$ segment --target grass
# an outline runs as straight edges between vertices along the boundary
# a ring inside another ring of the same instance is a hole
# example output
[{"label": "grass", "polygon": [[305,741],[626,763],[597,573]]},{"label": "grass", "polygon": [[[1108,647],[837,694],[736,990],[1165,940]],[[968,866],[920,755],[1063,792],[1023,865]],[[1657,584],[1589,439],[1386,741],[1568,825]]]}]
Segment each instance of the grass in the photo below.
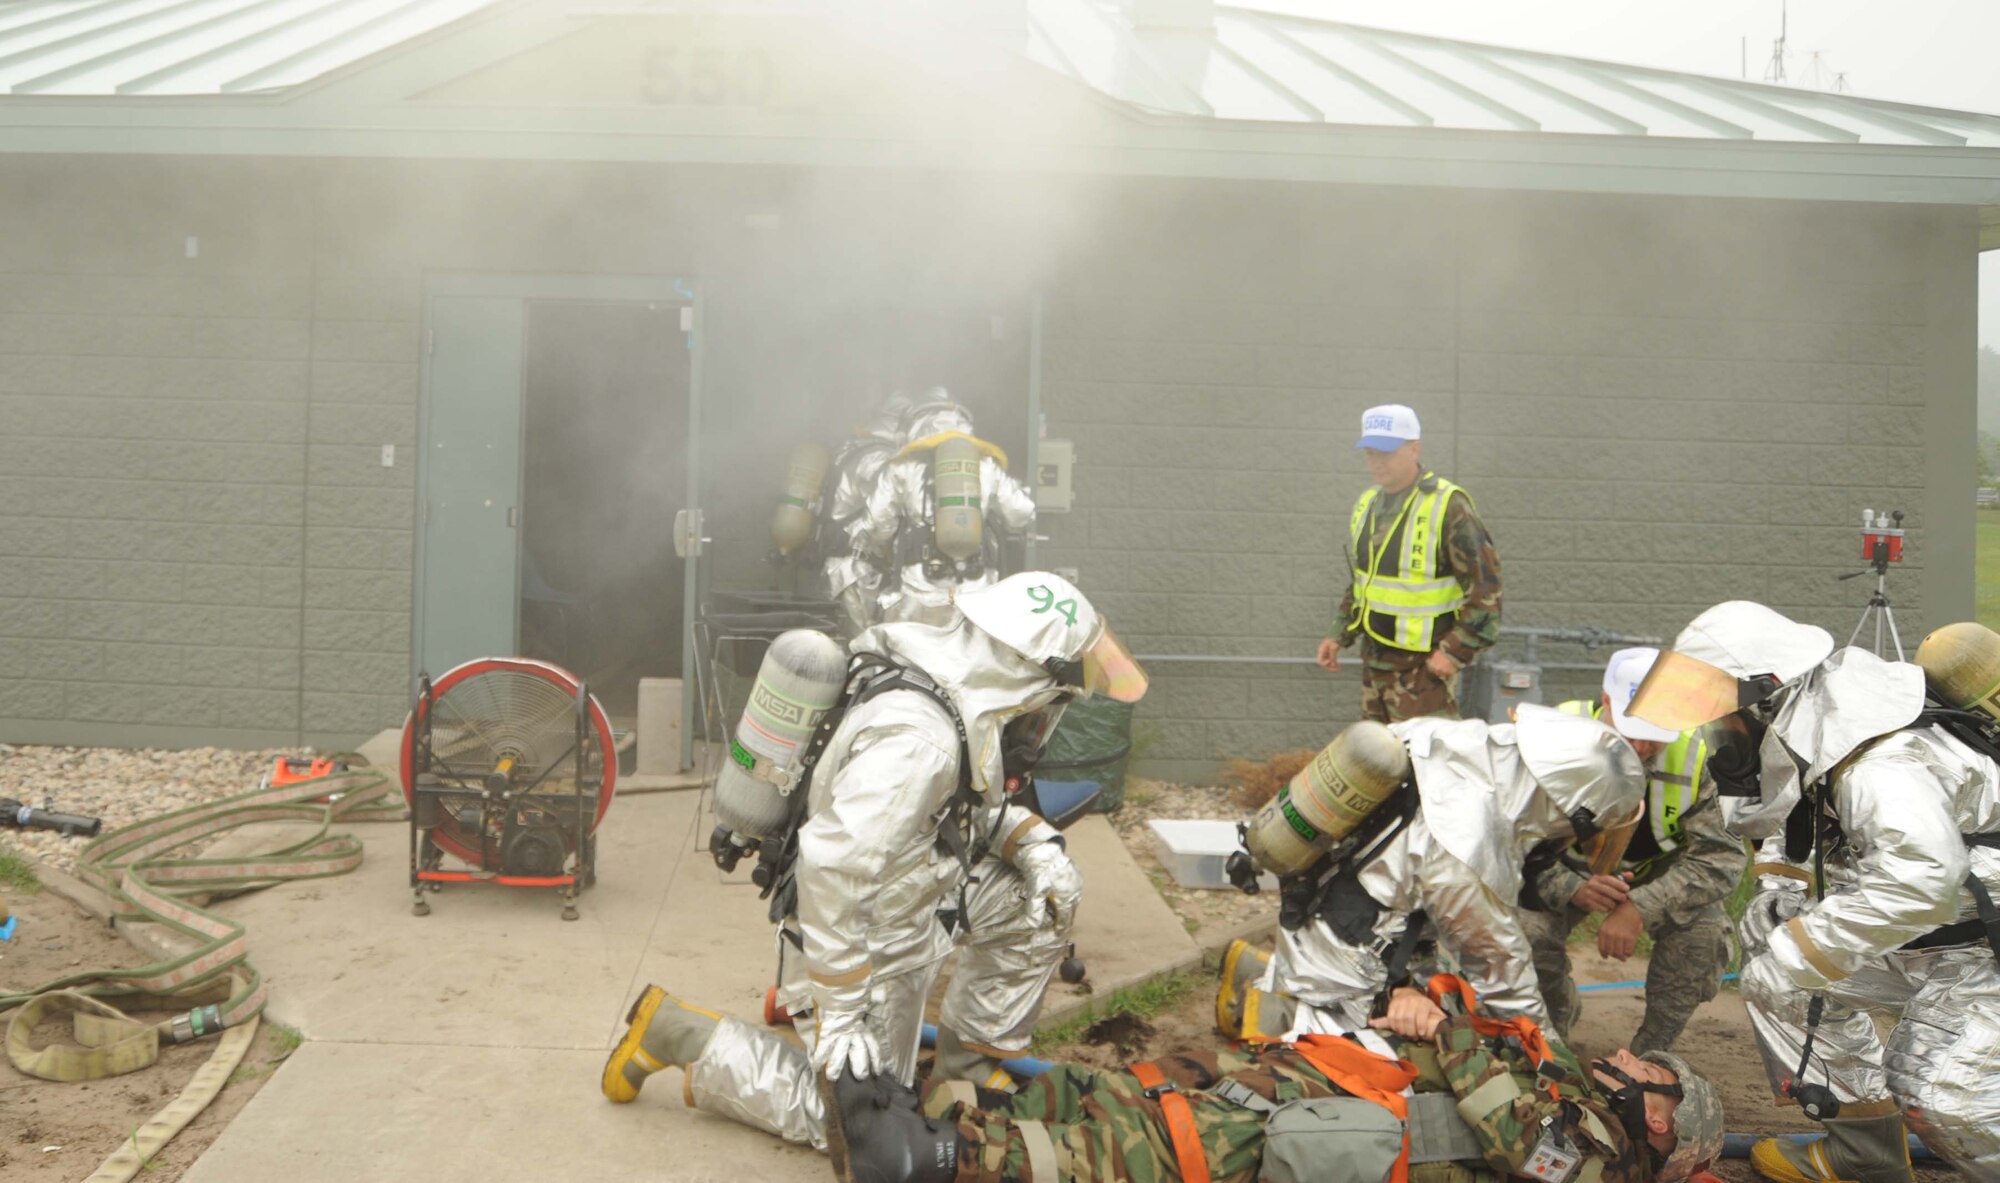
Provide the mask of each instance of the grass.
[{"label": "grass", "polygon": [[24,894],[34,894],[39,892],[42,886],[31,860],[26,856],[7,849],[0,849],[0,888]]},{"label": "grass", "polygon": [[1191,994],[1211,983],[1203,975],[1187,972],[1173,972],[1114,992],[1101,1004],[1093,1004],[1081,1013],[1053,1026],[1037,1032],[1032,1047],[1034,1055],[1043,1056],[1050,1050],[1079,1043],[1090,1026],[1104,1019],[1118,1015],[1148,1019],[1179,1004]]},{"label": "grass", "polygon": [[1976,620],[2000,631],[2000,512],[1983,511],[1977,514],[1975,570],[1976,574]]},{"label": "grass", "polygon": [[245,1082],[270,1074],[303,1043],[303,1034],[297,1029],[265,1017],[263,1021],[265,1031],[259,1041],[268,1045],[269,1055],[257,1063],[242,1063],[230,1076],[227,1083],[234,1084]]}]

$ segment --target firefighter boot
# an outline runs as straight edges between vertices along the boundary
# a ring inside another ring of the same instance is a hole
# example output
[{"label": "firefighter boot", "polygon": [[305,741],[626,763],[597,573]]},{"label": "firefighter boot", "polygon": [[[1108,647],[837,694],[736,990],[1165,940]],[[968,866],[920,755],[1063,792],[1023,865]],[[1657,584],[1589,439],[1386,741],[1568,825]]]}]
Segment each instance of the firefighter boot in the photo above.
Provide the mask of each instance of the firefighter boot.
[{"label": "firefighter boot", "polygon": [[939,1025],[932,1076],[937,1079],[969,1081],[979,1088],[1009,1092],[1014,1090],[1014,1080],[1003,1066],[1001,1058],[982,1045],[968,1046],[952,1028]]},{"label": "firefighter boot", "polygon": [[1230,943],[1225,953],[1216,1004],[1217,1030],[1232,1039],[1253,1040],[1281,1040],[1292,1024],[1295,1006],[1291,998],[1259,989],[1254,983],[1261,980],[1272,955],[1238,938]]},{"label": "firefighter boot", "polygon": [[1750,1157],[1756,1172],[1777,1183],[1914,1183],[1904,1118],[1893,1100],[1843,1104],[1840,1116],[1825,1121],[1825,1138],[1798,1143],[1781,1138],[1766,1138],[1753,1145]]},{"label": "firefighter boot", "polygon": [[700,1056],[721,1018],[718,1013],[694,1007],[677,1000],[657,985],[649,985],[628,1012],[628,1029],[608,1059],[602,1076],[602,1092],[614,1103],[628,1103],[636,1099],[647,1076],[670,1065],[684,1067]]}]

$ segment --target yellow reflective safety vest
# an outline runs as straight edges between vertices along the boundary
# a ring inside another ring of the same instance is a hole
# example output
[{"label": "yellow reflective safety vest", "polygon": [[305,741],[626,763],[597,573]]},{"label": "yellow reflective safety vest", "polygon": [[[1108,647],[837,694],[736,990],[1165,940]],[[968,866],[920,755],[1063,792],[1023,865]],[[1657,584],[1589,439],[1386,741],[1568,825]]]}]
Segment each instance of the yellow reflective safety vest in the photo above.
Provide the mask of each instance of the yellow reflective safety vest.
[{"label": "yellow reflective safety vest", "polygon": [[1414,485],[1379,547],[1371,546],[1374,530],[1373,512],[1382,491],[1372,487],[1357,500],[1350,524],[1350,553],[1353,563],[1354,623],[1379,643],[1400,649],[1427,653],[1435,647],[1437,620],[1456,611],[1465,601],[1465,591],[1456,577],[1440,570],[1441,542],[1448,503],[1452,495],[1471,496],[1456,485],[1427,471]]},{"label": "yellow reflective safety vest", "polygon": [[[1625,860],[1637,882],[1643,882],[1664,868],[1681,846],[1682,818],[1696,806],[1709,749],[1701,728],[1683,732],[1678,739],[1665,746],[1648,768],[1647,829],[1653,841],[1647,843],[1636,836]],[[1602,705],[1584,700],[1573,700],[1559,704],[1557,709],[1579,716],[1602,718]]]}]

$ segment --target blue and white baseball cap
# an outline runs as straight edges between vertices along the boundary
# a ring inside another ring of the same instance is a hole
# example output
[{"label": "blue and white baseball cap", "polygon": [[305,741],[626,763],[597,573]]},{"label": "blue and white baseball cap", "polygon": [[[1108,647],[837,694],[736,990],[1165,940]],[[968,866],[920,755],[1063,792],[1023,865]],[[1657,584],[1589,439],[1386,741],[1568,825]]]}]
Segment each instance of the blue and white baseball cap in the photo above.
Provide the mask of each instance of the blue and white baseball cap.
[{"label": "blue and white baseball cap", "polygon": [[1625,713],[1637,690],[1659,656],[1659,650],[1648,647],[1624,648],[1613,654],[1607,665],[1603,679],[1603,691],[1609,702],[1613,729],[1628,739],[1669,743],[1678,739],[1680,734]]},{"label": "blue and white baseball cap", "polygon": [[1419,420],[1413,409],[1403,404],[1387,404],[1369,408],[1361,414],[1362,434],[1355,447],[1394,452],[1404,444],[1421,438]]}]

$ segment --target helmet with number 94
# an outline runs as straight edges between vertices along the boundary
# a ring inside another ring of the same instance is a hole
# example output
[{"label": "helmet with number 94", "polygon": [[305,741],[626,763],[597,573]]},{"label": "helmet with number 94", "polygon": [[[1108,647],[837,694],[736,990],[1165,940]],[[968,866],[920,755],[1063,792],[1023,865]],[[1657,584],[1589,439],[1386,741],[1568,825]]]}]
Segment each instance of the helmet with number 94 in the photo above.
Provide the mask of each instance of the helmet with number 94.
[{"label": "helmet with number 94", "polygon": [[1020,572],[989,586],[960,593],[956,604],[969,623],[1047,671],[1058,684],[1084,696],[1102,694],[1120,702],[1135,703],[1144,695],[1149,681],[1144,671],[1083,593],[1067,580],[1049,572]]}]

